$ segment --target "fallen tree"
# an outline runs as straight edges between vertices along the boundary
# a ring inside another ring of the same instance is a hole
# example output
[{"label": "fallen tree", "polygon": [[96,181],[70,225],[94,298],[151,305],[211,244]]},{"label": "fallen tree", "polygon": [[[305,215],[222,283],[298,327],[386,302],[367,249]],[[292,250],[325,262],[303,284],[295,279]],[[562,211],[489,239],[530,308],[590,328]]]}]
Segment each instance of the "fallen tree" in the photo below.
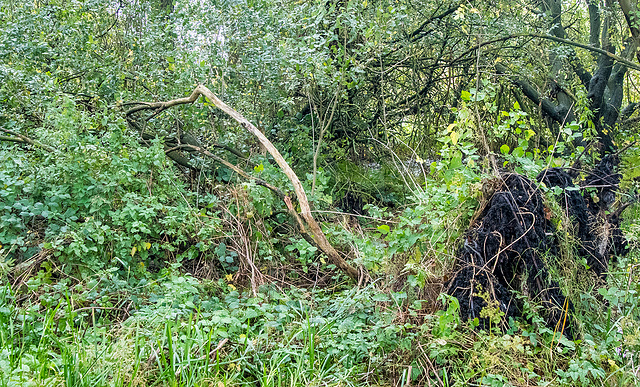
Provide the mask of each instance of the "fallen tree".
[{"label": "fallen tree", "polygon": [[[293,218],[302,237],[323,252],[335,266],[353,279],[362,281],[365,274],[348,263],[328,241],[322,229],[311,213],[311,209],[304,189],[298,177],[277,149],[266,136],[237,111],[227,105],[204,85],[198,85],[190,96],[163,102],[127,102],[124,106],[133,106],[126,112],[126,116],[130,118],[134,113],[146,110],[153,110],[152,115],[147,120],[174,106],[194,103],[200,96],[204,96],[208,101],[226,113],[257,138],[259,142],[271,155],[292,184],[300,210],[298,214],[290,197],[266,182],[256,179],[257,183],[268,188],[285,202],[289,215]],[[250,178],[248,174],[244,173],[240,168],[236,167],[201,147],[191,144],[180,144],[167,150],[168,156],[177,150],[184,149],[200,152],[221,162],[245,178]]]}]

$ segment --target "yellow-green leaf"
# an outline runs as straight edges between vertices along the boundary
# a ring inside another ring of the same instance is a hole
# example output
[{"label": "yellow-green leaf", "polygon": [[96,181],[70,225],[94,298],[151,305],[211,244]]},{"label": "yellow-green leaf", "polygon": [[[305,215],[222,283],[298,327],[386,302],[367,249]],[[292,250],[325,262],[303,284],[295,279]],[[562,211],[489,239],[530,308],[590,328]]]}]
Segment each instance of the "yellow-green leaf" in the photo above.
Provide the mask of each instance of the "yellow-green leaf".
[{"label": "yellow-green leaf", "polygon": [[137,248],[135,245],[134,247],[132,247],[131,254],[132,258],[134,256],[137,250]]},{"label": "yellow-green leaf", "polygon": [[383,234],[388,234],[390,231],[390,227],[387,225],[381,225],[376,228]]},{"label": "yellow-green leaf", "polygon": [[452,133],[451,131],[450,137],[453,144],[456,145],[458,141],[459,137],[459,134],[457,132],[453,131]]}]

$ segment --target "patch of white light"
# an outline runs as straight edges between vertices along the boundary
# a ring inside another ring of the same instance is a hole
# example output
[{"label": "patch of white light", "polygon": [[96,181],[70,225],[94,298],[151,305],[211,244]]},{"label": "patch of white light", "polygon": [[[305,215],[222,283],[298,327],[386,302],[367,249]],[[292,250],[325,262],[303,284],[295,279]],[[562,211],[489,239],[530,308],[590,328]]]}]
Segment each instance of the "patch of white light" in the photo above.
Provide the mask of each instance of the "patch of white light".
[{"label": "patch of white light", "polygon": [[177,44],[184,50],[189,53],[198,55],[197,61],[207,60],[212,54],[217,54],[225,58],[227,57],[224,47],[225,43],[224,26],[215,27],[214,15],[221,11],[218,9],[207,0],[183,0],[176,3],[174,10],[174,16],[182,16],[181,22],[175,24],[175,32],[177,36]]}]

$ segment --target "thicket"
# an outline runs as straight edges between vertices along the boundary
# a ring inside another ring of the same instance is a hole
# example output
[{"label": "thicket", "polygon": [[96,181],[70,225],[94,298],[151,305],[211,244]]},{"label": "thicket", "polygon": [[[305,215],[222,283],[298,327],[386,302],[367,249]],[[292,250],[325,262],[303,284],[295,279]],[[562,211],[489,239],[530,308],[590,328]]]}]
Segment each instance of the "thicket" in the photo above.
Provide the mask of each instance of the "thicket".
[{"label": "thicket", "polygon": [[487,4],[414,0],[388,1],[52,1],[0,3],[0,385],[134,386],[430,385],[637,385],[640,373],[638,176],[637,115],[637,8],[635,3],[494,2]]}]

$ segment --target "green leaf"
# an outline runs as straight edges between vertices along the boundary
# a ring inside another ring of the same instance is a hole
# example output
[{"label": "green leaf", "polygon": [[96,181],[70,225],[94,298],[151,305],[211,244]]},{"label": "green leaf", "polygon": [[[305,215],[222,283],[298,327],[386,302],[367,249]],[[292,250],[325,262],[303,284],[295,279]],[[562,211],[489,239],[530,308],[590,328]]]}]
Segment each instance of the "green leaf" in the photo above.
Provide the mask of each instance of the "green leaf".
[{"label": "green leaf", "polygon": [[390,227],[387,225],[381,225],[376,228],[381,232],[381,233],[386,235],[387,234],[390,232]]},{"label": "green leaf", "polygon": [[469,91],[463,90],[461,93],[461,99],[465,100],[466,101],[470,101],[471,99],[471,95]]},{"label": "green leaf", "polygon": [[452,158],[449,166],[451,169],[455,169],[461,167],[462,165],[462,155],[459,153],[461,152],[457,152],[455,156]]},{"label": "green leaf", "polygon": [[223,258],[226,254],[226,246],[224,243],[220,243],[215,250],[215,253],[219,256],[217,257]]},{"label": "green leaf", "polygon": [[524,149],[522,147],[518,147],[514,149],[512,154],[517,157],[523,157],[525,154]]},{"label": "green leaf", "polygon": [[507,155],[509,153],[510,149],[508,145],[505,144],[500,147],[500,150],[503,155]]},{"label": "green leaf", "polygon": [[386,302],[390,301],[389,296],[383,293],[376,293],[372,298],[373,301],[380,302]]}]

